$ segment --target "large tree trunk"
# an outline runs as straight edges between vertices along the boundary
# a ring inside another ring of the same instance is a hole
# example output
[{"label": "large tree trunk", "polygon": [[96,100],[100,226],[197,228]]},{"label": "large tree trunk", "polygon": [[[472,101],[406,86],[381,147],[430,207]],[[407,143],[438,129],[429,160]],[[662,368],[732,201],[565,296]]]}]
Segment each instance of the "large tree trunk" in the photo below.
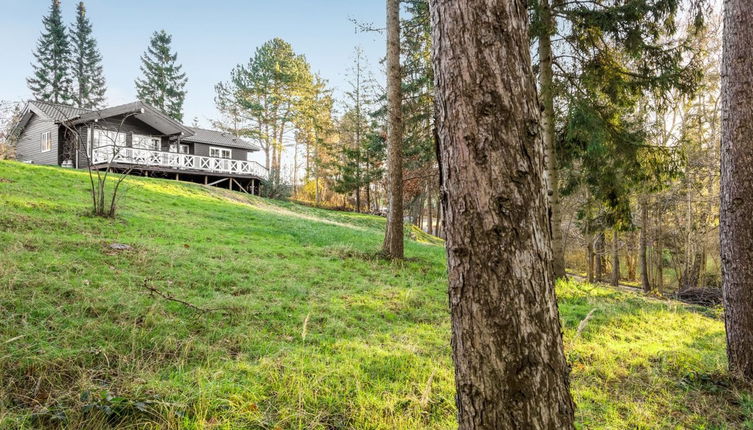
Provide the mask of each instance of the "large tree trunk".
[{"label": "large tree trunk", "polygon": [[592,283],[595,281],[594,276],[594,235],[589,231],[587,226],[586,238],[586,255],[587,275],[587,279],[588,283]]},{"label": "large tree trunk", "polygon": [[641,275],[641,282],[643,291],[647,293],[651,291],[651,289],[648,270],[649,270],[647,255],[647,244],[648,240],[647,236],[648,232],[648,203],[646,198],[642,197],[640,202],[641,210],[641,226],[639,242],[639,259]]},{"label": "large tree trunk", "polygon": [[636,279],[636,273],[637,254],[633,253],[637,251],[636,242],[637,242],[635,232],[631,231],[626,241],[625,252],[624,254],[625,258],[624,260],[626,265],[627,277],[628,280],[633,281]]},{"label": "large tree trunk", "polygon": [[[365,188],[366,208],[366,212],[369,213],[372,211],[371,204],[371,179],[366,180]],[[367,162],[366,167],[366,178],[370,178],[369,167]]]},{"label": "large tree trunk", "polygon": [[431,187],[427,183],[427,208],[428,212],[427,219],[427,227],[426,232],[433,235],[433,224],[432,213],[433,207],[431,191]]},{"label": "large tree trunk", "polygon": [[603,231],[598,232],[596,237],[594,249],[595,257],[595,265],[596,281],[600,282],[604,280],[605,264],[605,236]]},{"label": "large tree trunk", "polygon": [[612,246],[612,270],[611,283],[614,287],[619,285],[620,273],[619,248],[618,233],[616,229],[613,231]]},{"label": "large tree trunk", "polygon": [[399,0],[386,0],[387,10],[387,86],[388,134],[387,138],[388,150],[388,217],[383,248],[384,254],[391,258],[400,259],[404,257],[403,206],[402,141],[401,85],[400,60],[400,44]]},{"label": "large tree trunk", "polygon": [[553,267],[555,278],[566,277],[565,269],[564,246],[562,236],[559,184],[559,176],[555,144],[555,134],[554,101],[551,36],[554,31],[554,21],[552,17],[549,0],[540,0],[539,4],[541,21],[538,39],[540,97],[542,105],[541,125],[543,140],[545,147],[545,154],[552,236]]},{"label": "large tree trunk", "polygon": [[662,214],[661,209],[657,207],[656,223],[655,252],[654,250],[656,274],[655,275],[655,288],[660,293],[663,289],[663,268],[664,264],[663,253],[664,244],[663,243],[662,220],[661,218]]},{"label": "large tree trunk", "polygon": [[753,215],[753,127],[753,100],[753,73],[753,0],[725,0],[723,56],[722,65],[722,117],[720,230],[725,316],[730,369],[749,380],[753,380]]},{"label": "large tree trunk", "polygon": [[563,351],[551,262],[551,238],[544,173],[544,149],[540,134],[539,111],[530,59],[526,0],[431,0],[433,55],[437,93],[437,122],[440,145],[441,191],[446,231],[453,350],[459,429],[573,429],[573,405],[569,392],[569,372]]},{"label": "large tree trunk", "polygon": [[702,252],[698,250],[692,257],[690,262],[686,266],[685,274],[682,277],[682,281],[679,290],[682,291],[697,288],[699,284],[701,271],[701,267],[704,257]]},{"label": "large tree trunk", "polygon": [[441,224],[443,219],[443,213],[442,209],[441,198],[438,198],[437,207],[437,216],[435,222],[434,233],[437,237],[444,238],[444,232]]}]

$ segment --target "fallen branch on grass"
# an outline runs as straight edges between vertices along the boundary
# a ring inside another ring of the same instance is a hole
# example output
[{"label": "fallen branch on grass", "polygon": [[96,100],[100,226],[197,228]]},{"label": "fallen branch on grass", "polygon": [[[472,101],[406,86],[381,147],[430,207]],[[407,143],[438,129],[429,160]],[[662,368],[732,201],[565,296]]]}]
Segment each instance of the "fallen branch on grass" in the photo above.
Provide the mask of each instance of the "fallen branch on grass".
[{"label": "fallen branch on grass", "polygon": [[585,328],[588,322],[592,317],[592,316],[597,309],[598,308],[593,308],[587,315],[579,324],[577,328],[576,333],[574,337],[577,338],[580,336],[582,332]]},{"label": "fallen branch on grass", "polygon": [[149,291],[154,295],[156,294],[166,300],[174,302],[179,303],[185,306],[203,313],[216,312],[218,311],[223,312],[228,312],[228,309],[222,308],[202,308],[184,300],[179,299],[167,293],[161,291],[155,287],[151,286],[148,279],[144,279],[143,288]]}]

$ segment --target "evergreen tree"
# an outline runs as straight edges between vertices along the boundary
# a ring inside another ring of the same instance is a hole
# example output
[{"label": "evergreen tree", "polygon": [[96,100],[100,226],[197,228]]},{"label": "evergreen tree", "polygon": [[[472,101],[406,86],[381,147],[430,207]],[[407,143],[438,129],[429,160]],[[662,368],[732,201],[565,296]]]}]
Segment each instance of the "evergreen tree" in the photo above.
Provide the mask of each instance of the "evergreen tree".
[{"label": "evergreen tree", "polygon": [[72,51],[73,55],[72,72],[75,88],[73,95],[73,102],[77,107],[92,109],[101,107],[104,103],[106,87],[101,63],[102,59],[95,40],[92,35],[92,26],[86,14],[86,9],[83,2],[79,2],[77,10],[77,19],[75,24],[71,29]]},{"label": "evergreen tree", "polygon": [[352,108],[343,115],[340,124],[340,153],[337,162],[333,163],[335,175],[334,191],[343,194],[355,193],[355,208],[357,212],[361,212],[362,206],[361,190],[366,191],[366,207],[368,212],[372,209],[371,184],[380,179],[384,172],[382,164],[385,154],[385,138],[379,134],[376,123],[368,124],[368,120],[365,114]]},{"label": "evergreen tree", "polygon": [[386,58],[387,74],[387,137],[388,203],[389,209],[383,247],[383,254],[392,259],[404,259],[403,198],[403,134],[402,99],[400,59],[400,0],[387,0],[386,4],[387,26],[387,54]]},{"label": "evergreen tree", "polygon": [[[543,110],[542,129],[545,144],[552,226],[555,276],[560,277],[565,275],[564,244],[561,228],[560,195],[566,196],[584,185],[597,204],[607,205],[608,213],[600,228],[631,225],[629,203],[633,190],[641,183],[651,182],[653,173],[642,169],[647,161],[665,157],[647,150],[649,133],[639,112],[645,94],[654,94],[661,98],[671,90],[677,90],[684,94],[692,92],[698,79],[685,38],[676,36],[676,21],[682,1],[678,0],[606,0],[597,4],[587,0],[552,2],[548,0],[531,1],[532,35],[537,39],[540,98]],[[694,16],[696,26],[702,23],[702,15]],[[584,222],[595,228],[595,218]],[[590,212],[586,207],[581,214]]]},{"label": "evergreen tree", "polygon": [[72,98],[72,86],[69,68],[71,53],[67,34],[62,19],[60,0],[52,0],[50,14],[43,18],[44,29],[38,42],[34,56],[37,62],[33,65],[34,71],[33,76],[27,79],[27,84],[36,99],[58,103],[69,103]]},{"label": "evergreen tree", "polygon": [[314,78],[305,57],[296,53],[290,44],[278,37],[266,42],[258,48],[247,64],[236,66],[231,72],[230,81],[216,85],[217,96],[215,100],[218,108],[225,116],[233,120],[235,129],[239,135],[249,137],[257,140],[265,154],[265,165],[270,171],[270,182],[279,185],[284,146],[283,141],[286,134],[308,104],[307,100],[311,93]]},{"label": "evergreen tree", "polygon": [[186,93],[184,89],[187,81],[185,73],[181,72],[182,66],[176,63],[178,54],[171,52],[171,45],[172,37],[163,30],[154,33],[150,41],[150,45],[141,58],[142,62],[141,70],[144,76],[135,80],[138,99],[151,105],[177,120],[181,122],[183,114],[182,109]]}]

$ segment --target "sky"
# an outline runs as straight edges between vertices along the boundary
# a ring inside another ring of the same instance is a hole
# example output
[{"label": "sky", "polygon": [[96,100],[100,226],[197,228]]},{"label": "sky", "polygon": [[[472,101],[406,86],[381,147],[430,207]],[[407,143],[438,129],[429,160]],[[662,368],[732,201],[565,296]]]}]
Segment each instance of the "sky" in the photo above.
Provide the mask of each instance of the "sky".
[{"label": "sky", "polygon": [[[297,53],[305,55],[314,70],[328,80],[336,95],[341,94],[347,87],[347,71],[351,67],[355,46],[362,48],[375,78],[380,81],[384,80],[380,60],[385,54],[384,36],[376,32],[357,32],[353,20],[379,28],[384,27],[384,0],[127,0],[86,0],[85,3],[102,56],[107,86],[107,105],[113,105],[135,101],[134,79],[139,76],[140,55],[146,50],[150,37],[155,30],[164,29],[173,36],[173,47],[188,77],[187,94],[184,106],[184,122],[189,123],[196,117],[204,127],[219,116],[214,105],[214,84],[227,79],[232,68],[239,63],[246,63],[258,46],[277,36],[289,42]],[[24,79],[32,74],[33,51],[42,29],[41,18],[49,13],[50,0],[0,0],[0,100],[26,100],[32,97]],[[74,22],[78,0],[61,0],[64,18],[67,24]]]}]

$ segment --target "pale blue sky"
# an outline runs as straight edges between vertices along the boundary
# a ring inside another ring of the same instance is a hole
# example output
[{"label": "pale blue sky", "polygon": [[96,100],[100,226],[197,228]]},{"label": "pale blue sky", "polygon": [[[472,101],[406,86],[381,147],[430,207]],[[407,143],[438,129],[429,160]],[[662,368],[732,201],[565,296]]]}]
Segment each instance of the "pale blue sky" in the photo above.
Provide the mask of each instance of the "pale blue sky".
[{"label": "pale blue sky", "polygon": [[[213,101],[215,83],[226,79],[234,65],[247,62],[257,46],[274,37],[281,37],[290,43],[297,52],[305,55],[312,66],[340,92],[346,87],[346,72],[351,65],[354,47],[358,44],[364,51],[377,79],[383,80],[379,60],[384,56],[385,46],[383,35],[376,33],[356,33],[352,19],[382,27],[384,22],[384,0],[127,0],[89,0],[85,2],[103,58],[103,63],[108,86],[108,103],[117,104],[135,100],[134,80],[139,74],[140,56],[146,48],[153,30],[164,29],[173,35],[173,45],[189,79],[187,87],[188,92],[184,110],[186,123],[196,116],[204,125],[217,116]],[[41,17],[49,12],[50,0],[0,0],[0,100],[24,100],[32,97],[24,79],[31,74],[32,51],[41,31]],[[77,0],[62,0],[63,13],[67,23],[74,21]]]}]

